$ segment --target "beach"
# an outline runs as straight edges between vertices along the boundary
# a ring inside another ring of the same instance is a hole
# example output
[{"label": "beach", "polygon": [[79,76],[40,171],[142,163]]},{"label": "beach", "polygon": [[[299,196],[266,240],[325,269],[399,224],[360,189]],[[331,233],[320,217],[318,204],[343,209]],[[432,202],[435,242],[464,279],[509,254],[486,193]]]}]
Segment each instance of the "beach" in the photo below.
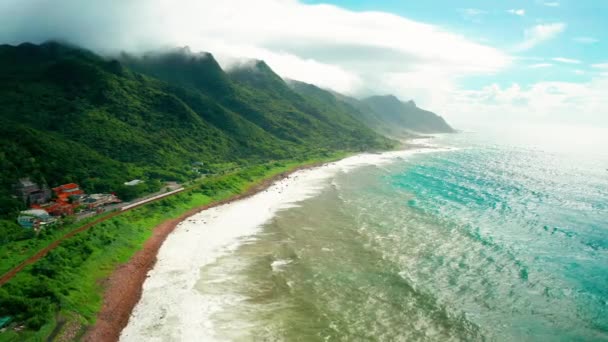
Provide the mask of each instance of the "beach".
[{"label": "beach", "polygon": [[[118,267],[104,283],[104,302],[95,324],[85,335],[86,341],[114,341],[119,339],[127,341],[138,339],[139,322],[144,323],[162,316],[158,311],[162,306],[156,299],[164,300],[166,305],[195,306],[195,303],[178,303],[183,294],[177,292],[165,293],[165,288],[172,292],[177,282],[186,289],[191,288],[196,277],[198,267],[208,263],[243,242],[238,239],[252,234],[278,211],[286,209],[307,198],[313,196],[325,186],[325,181],[337,172],[344,172],[362,165],[380,164],[421,151],[412,149],[373,154],[361,154],[332,163],[302,167],[273,177],[256,186],[245,193],[232,198],[188,211],[178,218],[167,221],[154,228],[153,236],[147,240],[142,250],[138,252],[126,263]],[[201,337],[200,327],[193,327],[190,337]],[[211,308],[207,314],[213,314]]]},{"label": "beach", "polygon": [[99,313],[95,324],[88,330],[84,337],[84,341],[118,341],[121,332],[127,324],[134,308],[142,296],[142,286],[148,277],[148,272],[153,268],[157,261],[157,254],[166,238],[183,222],[192,216],[211,208],[228,204],[254,195],[270,187],[273,183],[301,170],[320,166],[318,165],[310,165],[297,168],[289,172],[285,172],[263,181],[242,194],[198,208],[194,208],[185,213],[178,218],[166,221],[153,229],[153,234],[145,243],[141,251],[137,252],[128,262],[118,267],[108,278],[103,281],[104,291],[103,307]]},{"label": "beach", "polygon": [[553,339],[563,336],[573,340],[596,340],[604,337],[605,311],[602,277],[587,277],[585,283],[580,282],[580,273],[601,275],[605,268],[603,218],[606,211],[604,190],[607,185],[603,170],[594,159],[580,159],[586,168],[565,164],[563,156],[505,145],[491,145],[481,136],[463,134],[432,139],[438,147],[359,155],[275,178],[245,198],[207,208],[201,208],[167,224],[171,227],[158,251],[145,257],[146,263],[132,259],[133,269],[126,268],[116,282],[133,289],[126,306],[125,291],[108,289],[105,300],[121,307],[122,317],[106,305],[99,321],[107,320],[113,335],[98,335],[97,340],[146,341],[205,341],[378,340],[510,340]]}]

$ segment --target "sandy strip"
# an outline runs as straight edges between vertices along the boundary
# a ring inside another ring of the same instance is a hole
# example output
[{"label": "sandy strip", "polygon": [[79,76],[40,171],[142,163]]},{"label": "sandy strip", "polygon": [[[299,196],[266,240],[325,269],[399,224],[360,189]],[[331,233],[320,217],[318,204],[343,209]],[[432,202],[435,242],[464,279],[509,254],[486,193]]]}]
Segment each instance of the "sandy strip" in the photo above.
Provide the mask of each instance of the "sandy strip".
[{"label": "sandy strip", "polygon": [[149,272],[157,262],[157,254],[162,244],[169,235],[181,222],[194,215],[211,208],[223,205],[249,197],[266,189],[278,180],[282,179],[299,170],[319,166],[319,164],[297,168],[289,172],[282,173],[266,180],[242,194],[201,207],[192,209],[175,219],[168,220],[155,227],[152,235],[144,244],[142,250],[138,251],[128,262],[116,268],[109,278],[104,282],[105,288],[103,306],[98,315],[95,325],[90,328],[84,336],[84,340],[92,342],[105,341],[118,341],[121,332],[128,323],[132,310],[141,298],[142,288]]},{"label": "sandy strip", "polygon": [[107,281],[103,306],[96,323],[85,336],[85,341],[120,341],[213,340],[213,329],[209,318],[221,303],[211,303],[200,296],[194,288],[201,267],[212,262],[222,255],[239,246],[243,238],[254,234],[279,211],[294,206],[298,202],[316,195],[336,173],[348,171],[359,166],[384,164],[409,155],[429,150],[423,149],[372,154],[363,154],[313,168],[307,167],[273,177],[246,193],[215,204],[191,210],[176,219],[167,221],[155,228],[153,235],[130,261],[116,269]]}]

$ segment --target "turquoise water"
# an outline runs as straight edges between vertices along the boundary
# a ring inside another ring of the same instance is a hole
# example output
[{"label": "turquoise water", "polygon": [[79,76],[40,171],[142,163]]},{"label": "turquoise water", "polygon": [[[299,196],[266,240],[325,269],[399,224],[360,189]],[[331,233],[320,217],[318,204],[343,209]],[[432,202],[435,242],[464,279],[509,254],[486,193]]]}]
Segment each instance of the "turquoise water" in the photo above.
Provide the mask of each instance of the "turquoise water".
[{"label": "turquoise water", "polygon": [[582,151],[573,147],[566,136],[556,140],[569,145],[562,149],[557,143],[476,133],[463,133],[436,138],[435,144],[457,148],[450,151],[420,154],[380,167],[365,167],[337,175],[321,194],[277,215],[260,233],[234,251],[202,269],[199,290],[203,293],[228,293],[239,299],[225,304],[213,319],[218,337],[231,340],[344,341],[481,340],[514,341],[587,341],[608,340],[608,157],[600,147]]}]

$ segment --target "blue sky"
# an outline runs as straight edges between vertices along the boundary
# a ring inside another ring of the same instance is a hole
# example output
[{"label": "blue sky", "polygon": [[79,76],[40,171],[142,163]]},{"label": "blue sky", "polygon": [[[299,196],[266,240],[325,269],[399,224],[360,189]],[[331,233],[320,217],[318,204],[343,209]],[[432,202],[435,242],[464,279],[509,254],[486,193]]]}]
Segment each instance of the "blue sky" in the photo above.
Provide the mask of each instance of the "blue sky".
[{"label": "blue sky", "polygon": [[[608,55],[608,1],[600,0],[523,1],[519,0],[510,1],[486,0],[455,1],[445,0],[413,1],[383,0],[368,1],[360,0],[342,0],[314,1],[306,0],[310,4],[328,3],[356,11],[380,11],[392,13],[407,18],[437,25],[455,33],[461,34],[471,40],[495,47],[521,58],[512,67],[494,75],[470,77],[459,82],[467,88],[477,88],[492,82],[506,87],[516,81],[523,86],[528,86],[541,80],[582,82],[589,81],[598,71],[590,65],[604,63]],[[515,48],[524,38],[524,31],[539,24],[563,23],[565,29],[554,37],[524,51],[519,51]],[[571,63],[557,61],[552,58],[563,58],[572,59]]]}]

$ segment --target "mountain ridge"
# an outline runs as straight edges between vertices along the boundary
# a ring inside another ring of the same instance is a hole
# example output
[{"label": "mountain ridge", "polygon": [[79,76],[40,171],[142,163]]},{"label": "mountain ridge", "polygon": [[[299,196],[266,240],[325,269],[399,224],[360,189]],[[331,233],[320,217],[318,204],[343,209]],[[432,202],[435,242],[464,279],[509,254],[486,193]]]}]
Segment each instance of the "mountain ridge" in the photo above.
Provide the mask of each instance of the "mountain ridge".
[{"label": "mountain ridge", "polygon": [[[51,185],[76,181],[90,192],[124,191],[123,181],[136,178],[150,179],[150,186],[166,180],[182,181],[194,177],[190,164],[202,161],[209,165],[256,163],[265,160],[302,159],[335,151],[385,150],[396,146],[396,141],[384,137],[402,138],[412,137],[414,132],[430,133],[454,131],[440,116],[418,108],[413,101],[403,102],[394,96],[374,97],[359,100],[306,83],[281,78],[264,61],[254,60],[224,71],[211,53],[194,53],[185,47],[138,55],[123,54],[109,58],[75,46],[54,42],[40,44],[0,45],[0,115],[2,149],[0,153],[3,170],[12,170],[0,173],[0,202],[5,203],[0,216],[24,207],[10,199],[11,186],[20,178],[29,177]],[[71,155],[86,161],[86,167],[72,161]]]},{"label": "mountain ridge", "polygon": [[337,125],[332,118],[345,116],[328,108],[320,109],[293,91],[264,63],[259,66],[264,75],[273,77],[260,80],[268,89],[249,83],[223,71],[211,54],[195,54],[182,50],[174,50],[162,56],[135,57],[124,54],[117,58],[105,58],[83,49],[54,42],[38,45],[26,43],[16,46],[0,45],[0,121],[2,125],[0,189],[1,215],[12,213],[23,206],[11,199],[11,187],[18,179],[27,177],[52,185],[77,181],[88,192],[125,191],[123,183],[134,178],[150,179],[150,186],[166,180],[184,181],[195,176],[190,165],[195,162],[203,162],[211,167],[228,163],[247,164],[270,160],[301,160],[339,151],[383,150],[395,146],[395,142],[379,135],[358,121],[347,118]]},{"label": "mountain ridge", "polygon": [[380,134],[395,138],[411,138],[416,136],[420,133],[451,133],[456,132],[442,117],[432,112],[418,108],[413,100],[405,102],[393,95],[373,96],[362,99],[352,97],[330,90],[326,90],[311,84],[295,80],[289,80],[288,84],[301,95],[315,97],[319,101],[336,106],[336,102],[340,102],[342,107],[368,126]]},{"label": "mountain ridge", "polygon": [[372,110],[384,121],[389,125],[404,128],[419,133],[452,133],[456,131],[440,116],[432,112],[420,108],[416,106],[415,102],[411,100],[404,102],[393,95],[386,95],[382,96],[372,96],[361,100],[361,102],[368,106]]}]

